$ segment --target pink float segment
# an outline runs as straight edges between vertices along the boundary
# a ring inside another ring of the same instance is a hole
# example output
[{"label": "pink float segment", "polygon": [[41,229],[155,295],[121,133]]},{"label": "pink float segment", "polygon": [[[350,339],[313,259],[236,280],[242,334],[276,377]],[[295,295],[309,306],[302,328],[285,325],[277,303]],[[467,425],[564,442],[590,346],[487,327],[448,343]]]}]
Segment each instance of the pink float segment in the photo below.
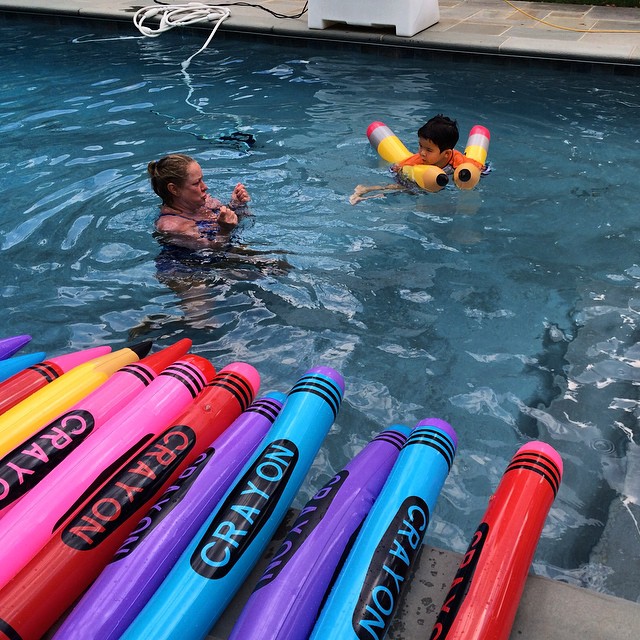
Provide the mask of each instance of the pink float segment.
[{"label": "pink float segment", "polygon": [[32,435],[0,459],[0,516],[4,515],[13,504],[41,481],[69,455],[102,426],[123,409],[168,366],[187,352],[191,345],[191,340],[183,339],[170,346],[135,363],[128,364],[117,371],[104,383],[72,407]]},{"label": "pink float segment", "polygon": [[209,361],[197,355],[187,355],[168,367],[145,389],[121,411],[112,418],[82,447],[71,453],[41,482],[19,501],[0,521],[0,588],[4,587],[50,539],[65,516],[75,503],[87,499],[94,489],[93,484],[116,465],[120,459],[131,457],[170,424],[202,390],[215,374],[215,370]]}]

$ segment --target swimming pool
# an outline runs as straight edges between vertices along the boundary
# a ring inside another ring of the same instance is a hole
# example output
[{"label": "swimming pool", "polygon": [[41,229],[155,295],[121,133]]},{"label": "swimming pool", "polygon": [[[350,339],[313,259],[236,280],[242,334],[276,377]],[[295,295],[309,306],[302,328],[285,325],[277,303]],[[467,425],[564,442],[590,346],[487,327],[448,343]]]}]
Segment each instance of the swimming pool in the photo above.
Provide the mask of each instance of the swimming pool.
[{"label": "swimming pool", "polygon": [[[535,572],[637,601],[640,594],[630,558],[637,557],[639,544],[637,390],[640,262],[636,256],[640,230],[634,214],[639,164],[637,122],[640,95],[635,78],[573,72],[549,67],[375,57],[353,52],[217,39],[183,71],[180,66],[203,42],[197,34],[169,33],[159,39],[126,39],[75,23],[45,30],[36,21],[2,26],[0,125],[5,151],[0,179],[6,206],[0,218],[0,266],[5,335],[32,333],[32,348],[52,355],[96,344],[117,345],[145,337],[164,345],[185,336],[218,367],[236,359],[252,363],[262,375],[262,390],[287,390],[307,368],[320,364],[336,367],[346,378],[345,402],[298,498],[298,507],[381,428],[434,415],[448,420],[459,434],[460,448],[427,535],[429,544],[463,552],[507,463],[520,444],[535,437],[547,441],[564,456],[565,477],[536,554]],[[449,188],[435,195],[396,195],[351,206],[347,200],[356,183],[377,184],[390,178],[366,142],[365,129],[372,120],[384,120],[411,149],[418,126],[439,111],[459,120],[462,148],[468,131],[476,122],[490,128],[492,173],[471,193]],[[240,179],[253,194],[252,211],[228,252],[168,263],[151,231],[158,205],[146,179],[146,163],[170,151],[183,151],[198,158],[214,195],[225,196]],[[236,130],[256,136],[252,147],[219,138]]]}]

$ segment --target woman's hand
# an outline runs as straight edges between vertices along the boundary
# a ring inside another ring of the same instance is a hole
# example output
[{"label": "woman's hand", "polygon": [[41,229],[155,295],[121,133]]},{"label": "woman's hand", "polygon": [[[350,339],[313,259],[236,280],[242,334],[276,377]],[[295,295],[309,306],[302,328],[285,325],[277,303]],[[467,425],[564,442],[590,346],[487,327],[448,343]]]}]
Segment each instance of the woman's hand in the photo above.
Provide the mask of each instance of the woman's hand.
[{"label": "woman's hand", "polygon": [[228,207],[223,205],[219,209],[218,222],[223,225],[234,226],[238,224],[238,216],[233,210]]},{"label": "woman's hand", "polygon": [[241,206],[245,204],[250,201],[250,197],[244,185],[239,182],[234,189],[231,196],[231,200],[230,204],[233,206]]}]

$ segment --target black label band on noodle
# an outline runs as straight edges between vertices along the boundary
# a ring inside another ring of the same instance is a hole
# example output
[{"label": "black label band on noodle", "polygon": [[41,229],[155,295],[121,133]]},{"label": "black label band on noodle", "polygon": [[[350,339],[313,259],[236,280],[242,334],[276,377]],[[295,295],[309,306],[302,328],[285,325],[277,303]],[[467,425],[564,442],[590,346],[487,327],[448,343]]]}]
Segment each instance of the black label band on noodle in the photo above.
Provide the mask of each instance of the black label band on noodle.
[{"label": "black label band on noodle", "polygon": [[175,425],[170,427],[150,445],[126,464],[104,484],[102,488],[86,503],[66,526],[61,535],[62,541],[68,546],[78,550],[85,550],[94,548],[120,526],[157,492],[196,444],[196,433],[187,425]]},{"label": "black label band on noodle", "polygon": [[399,603],[402,591],[419,552],[429,523],[429,509],[427,504],[420,496],[409,496],[402,503],[380,540],[372,556],[352,617],[352,626],[358,640],[382,640],[385,636]]},{"label": "black label band on noodle", "polygon": [[216,513],[206,532],[199,542],[191,557],[191,567],[204,578],[215,579],[223,578],[230,571],[264,526],[275,509],[284,490],[296,466],[299,456],[299,452],[295,444],[288,440],[280,439],[267,444],[232,490]]}]

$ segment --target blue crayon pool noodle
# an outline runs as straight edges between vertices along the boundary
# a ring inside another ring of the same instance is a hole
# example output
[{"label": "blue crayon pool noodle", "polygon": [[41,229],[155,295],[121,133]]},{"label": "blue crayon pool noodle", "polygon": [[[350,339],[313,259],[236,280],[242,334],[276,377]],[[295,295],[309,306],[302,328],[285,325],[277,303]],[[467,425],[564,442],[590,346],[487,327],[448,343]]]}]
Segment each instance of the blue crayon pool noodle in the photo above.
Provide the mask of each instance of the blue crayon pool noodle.
[{"label": "blue crayon pool noodle", "polygon": [[144,637],[159,640],[181,640],[204,639],[259,559],[285,515],[326,435],[337,416],[344,391],[342,375],[327,367],[316,367],[304,374],[288,393],[284,406],[257,451],[248,462],[215,510],[200,528],[169,574],[141,612],[122,636],[120,640],[139,640]]},{"label": "blue crayon pool noodle", "polygon": [[403,425],[394,425],[380,433],[307,502],[261,577],[233,629],[228,640],[307,640],[312,629],[332,578],[355,534],[372,507],[397,459],[400,450],[411,430]]},{"label": "blue crayon pool noodle", "polygon": [[365,521],[329,595],[311,636],[311,640],[337,639],[342,640],[381,640],[385,637],[422,544],[437,499],[452,464],[457,444],[456,434],[449,424],[440,419],[426,419],[418,423],[407,440],[379,496]]},{"label": "blue crayon pool noodle", "polygon": [[0,361],[0,382],[4,381],[16,374],[33,365],[42,362],[46,356],[45,352],[38,352],[34,353],[11,357]]}]

